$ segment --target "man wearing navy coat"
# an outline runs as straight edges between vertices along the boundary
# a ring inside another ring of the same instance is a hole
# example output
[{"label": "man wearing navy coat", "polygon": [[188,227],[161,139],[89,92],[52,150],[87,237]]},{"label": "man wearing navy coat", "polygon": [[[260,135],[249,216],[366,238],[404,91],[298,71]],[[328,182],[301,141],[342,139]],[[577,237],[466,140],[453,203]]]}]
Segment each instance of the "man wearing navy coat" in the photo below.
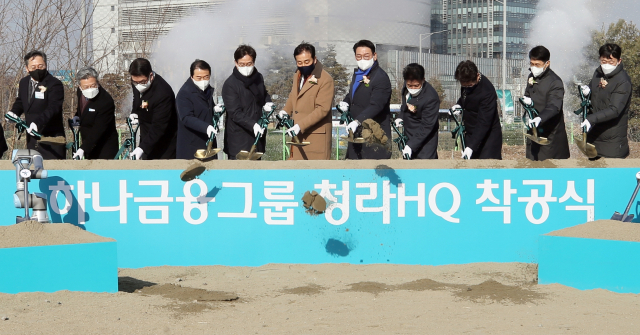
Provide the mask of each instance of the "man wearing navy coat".
[{"label": "man wearing navy coat", "polygon": [[[191,76],[185,83],[177,94],[176,101],[178,116],[178,131],[176,159],[193,159],[195,154],[198,149],[205,149],[207,145],[206,143],[211,136],[218,133],[218,129],[213,126],[213,113],[215,105],[213,98],[214,89],[209,84],[211,72],[211,68],[209,64],[202,60],[197,60],[191,64],[190,71]],[[214,139],[212,148],[217,148],[216,142]],[[212,159],[218,159],[216,154]]]},{"label": "man wearing navy coat", "polygon": [[[378,123],[386,134],[387,138],[391,139],[390,113],[391,83],[387,74],[378,64],[374,44],[367,40],[361,40],[355,44],[353,48],[358,66],[355,70],[347,97],[339,104],[342,110],[349,109],[354,119],[347,127],[355,133],[357,128],[367,119],[372,119]],[[349,143],[347,148],[346,159],[389,159],[391,155],[390,149],[377,145],[373,145]]]}]

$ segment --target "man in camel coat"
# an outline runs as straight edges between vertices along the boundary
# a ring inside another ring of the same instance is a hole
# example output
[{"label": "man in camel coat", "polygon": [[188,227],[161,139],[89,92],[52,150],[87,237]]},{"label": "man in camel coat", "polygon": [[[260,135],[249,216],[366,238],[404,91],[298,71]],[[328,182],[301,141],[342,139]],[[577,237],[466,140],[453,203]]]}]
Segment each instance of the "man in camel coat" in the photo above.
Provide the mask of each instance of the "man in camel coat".
[{"label": "man in camel coat", "polygon": [[298,68],[293,78],[293,86],[287,102],[283,110],[279,112],[280,116],[287,114],[294,120],[294,126],[288,132],[290,136],[297,135],[301,142],[311,142],[306,146],[292,146],[290,160],[330,160],[331,156],[332,132],[332,117],[331,112],[334,95],[334,81],[328,72],[324,71],[321,63],[316,59],[314,46],[304,43],[295,48],[294,55]]}]

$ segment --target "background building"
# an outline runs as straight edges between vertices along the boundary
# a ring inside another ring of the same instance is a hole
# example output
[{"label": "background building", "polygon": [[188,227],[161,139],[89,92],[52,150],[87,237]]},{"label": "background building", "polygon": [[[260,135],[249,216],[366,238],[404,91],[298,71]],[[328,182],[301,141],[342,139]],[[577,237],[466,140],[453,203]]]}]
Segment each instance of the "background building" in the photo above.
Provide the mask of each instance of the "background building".
[{"label": "background building", "polygon": [[[433,36],[432,48],[433,52],[438,53],[471,57],[502,58],[503,20],[503,4],[496,0],[434,0],[431,12],[431,25],[435,31],[446,30],[448,32]],[[538,0],[507,0],[507,58],[519,59],[526,58],[527,52],[527,40],[536,11]]]}]

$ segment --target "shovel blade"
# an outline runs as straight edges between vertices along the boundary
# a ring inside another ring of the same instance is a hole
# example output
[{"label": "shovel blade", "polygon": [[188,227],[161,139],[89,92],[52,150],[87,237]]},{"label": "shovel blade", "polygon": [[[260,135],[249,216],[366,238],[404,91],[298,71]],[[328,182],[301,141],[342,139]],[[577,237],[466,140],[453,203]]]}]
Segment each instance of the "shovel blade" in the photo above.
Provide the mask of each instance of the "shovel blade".
[{"label": "shovel blade", "polygon": [[237,161],[238,160],[258,160],[265,153],[262,153],[256,152],[256,147],[257,146],[253,145],[250,150],[249,152],[245,151],[244,150],[239,152],[236,156]]},{"label": "shovel blade", "polygon": [[187,182],[192,180],[199,176],[206,171],[205,167],[201,165],[196,164],[191,166],[186,169],[181,173],[180,177],[182,181]]},{"label": "shovel blade", "polygon": [[361,144],[366,142],[365,141],[364,138],[348,137],[343,135],[343,136],[340,137],[341,139],[351,143]]},{"label": "shovel blade", "polygon": [[534,142],[540,145],[544,145],[542,146],[549,145],[550,143],[550,142],[547,138],[541,137],[537,137],[533,135],[529,134],[525,134],[525,137]]},{"label": "shovel blade", "polygon": [[301,147],[302,146],[306,146],[312,143],[308,142],[304,142],[300,141],[297,135],[292,137],[292,141],[288,142],[285,143],[289,145],[297,146]]},{"label": "shovel blade", "polygon": [[204,149],[198,149],[194,155],[195,158],[201,160],[205,160],[213,157],[217,155],[221,150],[220,148],[214,148],[210,150]]},{"label": "shovel blade", "polygon": [[577,146],[582,153],[589,158],[593,158],[597,157],[597,151],[594,145],[586,142],[586,137],[583,133],[583,136],[581,137],[577,135],[574,135],[574,140]]},{"label": "shovel blade", "polygon": [[622,214],[618,212],[616,212],[612,215],[611,220],[618,221],[627,222],[631,222],[635,216],[632,214],[625,216]]}]

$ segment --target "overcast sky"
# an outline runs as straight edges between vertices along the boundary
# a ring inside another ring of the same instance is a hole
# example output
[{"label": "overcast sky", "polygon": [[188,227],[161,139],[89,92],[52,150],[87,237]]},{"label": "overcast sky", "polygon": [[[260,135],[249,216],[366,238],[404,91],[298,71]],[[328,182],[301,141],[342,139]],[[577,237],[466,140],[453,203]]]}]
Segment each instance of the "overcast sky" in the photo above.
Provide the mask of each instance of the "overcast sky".
[{"label": "overcast sky", "polygon": [[598,8],[598,12],[608,12],[600,20],[607,25],[620,19],[624,19],[627,21],[632,21],[637,27],[640,23],[640,2],[636,0],[616,0],[611,2],[603,1],[599,1],[595,4]]}]

